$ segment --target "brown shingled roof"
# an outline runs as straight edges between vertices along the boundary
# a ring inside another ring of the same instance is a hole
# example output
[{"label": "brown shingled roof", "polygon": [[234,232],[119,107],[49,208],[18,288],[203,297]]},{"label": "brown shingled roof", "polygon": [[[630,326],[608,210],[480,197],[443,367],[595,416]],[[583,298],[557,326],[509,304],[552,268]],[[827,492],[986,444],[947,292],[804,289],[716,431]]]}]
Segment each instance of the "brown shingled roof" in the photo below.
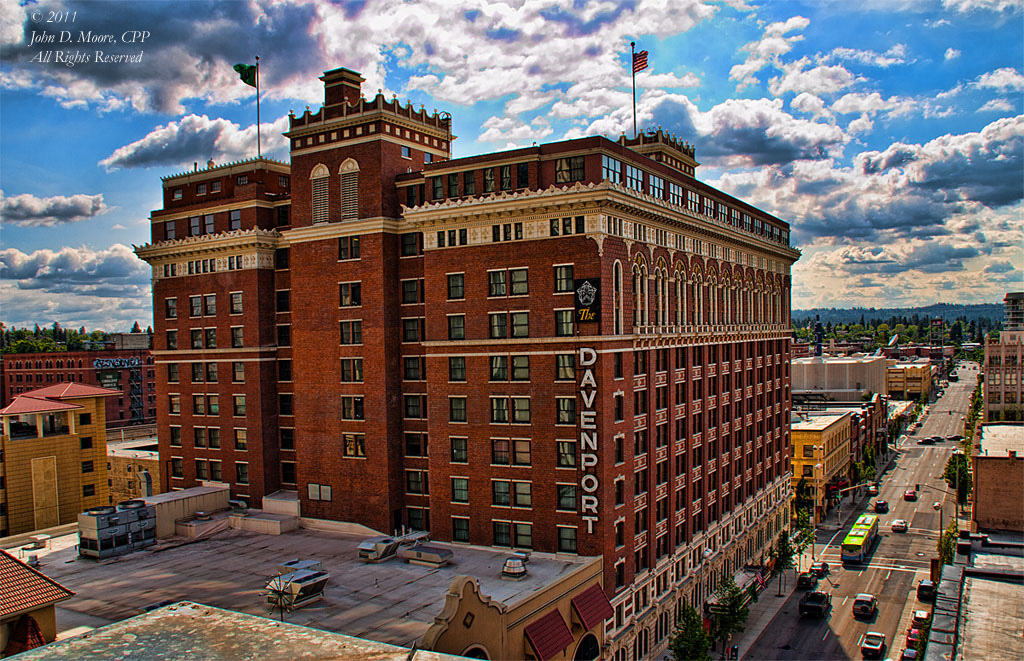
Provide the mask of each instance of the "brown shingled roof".
[{"label": "brown shingled roof", "polygon": [[0,618],[52,604],[72,597],[74,593],[63,586],[4,551],[0,549]]},{"label": "brown shingled roof", "polygon": [[16,397],[13,402],[6,407],[0,410],[0,415],[14,415],[40,413],[79,409],[83,408],[82,406],[63,402],[45,398],[22,394]]},{"label": "brown shingled roof", "polygon": [[38,398],[59,399],[66,399],[88,397],[122,395],[121,391],[89,385],[77,382],[65,382],[30,391],[22,394]]}]

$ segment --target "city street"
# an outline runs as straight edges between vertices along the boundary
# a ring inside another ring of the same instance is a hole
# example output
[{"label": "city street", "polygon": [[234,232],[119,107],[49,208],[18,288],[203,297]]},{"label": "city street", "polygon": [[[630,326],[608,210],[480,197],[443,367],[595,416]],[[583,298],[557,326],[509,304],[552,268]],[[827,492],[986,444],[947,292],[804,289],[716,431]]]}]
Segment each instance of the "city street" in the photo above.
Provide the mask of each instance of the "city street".
[{"label": "city street", "polygon": [[[816,557],[829,563],[831,574],[819,583],[819,589],[831,592],[833,608],[829,616],[822,619],[801,619],[798,614],[798,603],[803,591],[793,592],[744,657],[748,659],[840,659],[861,658],[860,643],[867,630],[885,633],[887,644],[885,658],[897,658],[902,650],[913,609],[929,607],[916,600],[916,586],[921,579],[928,578],[930,558],[935,555],[941,513],[932,508],[935,502],[942,503],[942,525],[947,525],[956,512],[954,499],[941,477],[946,461],[959,444],[944,440],[934,445],[918,445],[918,439],[934,436],[948,436],[963,433],[962,415],[967,415],[972,390],[977,382],[977,367],[964,364],[956,368],[961,380],[949,384],[944,393],[931,407],[913,433],[909,434],[897,451],[895,465],[879,476],[880,495],[874,498],[860,497],[853,506],[847,499],[842,510],[842,528],[834,512],[817,531]],[[873,503],[879,499],[889,501],[889,512],[880,515],[880,539],[866,564],[842,566],[839,547],[856,514],[872,511]],[[852,614],[852,604],[857,593],[870,593],[878,598],[878,612],[870,619],[855,619]],[[891,532],[891,523],[901,518],[910,524],[907,533]],[[919,486],[915,501],[904,501],[904,493]]]}]

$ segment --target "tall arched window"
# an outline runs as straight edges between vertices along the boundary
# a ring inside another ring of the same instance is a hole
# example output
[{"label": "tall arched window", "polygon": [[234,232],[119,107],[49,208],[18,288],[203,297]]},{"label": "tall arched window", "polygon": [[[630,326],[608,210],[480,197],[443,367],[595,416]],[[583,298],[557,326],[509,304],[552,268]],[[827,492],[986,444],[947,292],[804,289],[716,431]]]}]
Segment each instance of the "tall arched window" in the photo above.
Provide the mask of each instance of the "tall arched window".
[{"label": "tall arched window", "polygon": [[620,262],[616,261],[613,268],[613,281],[614,333],[619,334],[623,334],[623,318],[622,283],[622,267]]},{"label": "tall arched window", "polygon": [[311,208],[312,222],[315,224],[329,222],[329,208],[328,204],[329,186],[329,178],[330,176],[328,168],[323,164],[319,164],[313,168],[310,176],[311,182],[311,197],[312,203]]},{"label": "tall arched window", "polygon": [[683,273],[680,271],[676,271],[675,288],[676,305],[675,308],[675,324],[682,327],[683,321],[684,300],[683,297],[684,290],[683,281]]},{"label": "tall arched window", "polygon": [[358,218],[358,185],[359,167],[357,162],[352,158],[348,158],[341,165],[339,170],[340,178],[341,206],[341,220],[353,220]]}]

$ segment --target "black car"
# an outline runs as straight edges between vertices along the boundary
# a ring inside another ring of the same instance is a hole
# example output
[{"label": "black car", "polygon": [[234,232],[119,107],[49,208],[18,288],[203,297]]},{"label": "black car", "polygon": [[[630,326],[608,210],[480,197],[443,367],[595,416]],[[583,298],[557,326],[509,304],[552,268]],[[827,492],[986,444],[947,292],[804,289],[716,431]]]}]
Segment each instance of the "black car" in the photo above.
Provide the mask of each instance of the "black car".
[{"label": "black car", "polygon": [[809,590],[816,588],[818,581],[818,576],[814,573],[809,571],[799,574],[797,582],[797,588]]},{"label": "black car", "polygon": [[922,601],[931,601],[935,599],[936,593],[936,586],[934,582],[930,580],[923,580],[918,584],[917,593],[918,599]]},{"label": "black car", "polygon": [[875,501],[874,508],[875,513],[887,513],[889,510],[889,506],[887,502],[883,500]]}]

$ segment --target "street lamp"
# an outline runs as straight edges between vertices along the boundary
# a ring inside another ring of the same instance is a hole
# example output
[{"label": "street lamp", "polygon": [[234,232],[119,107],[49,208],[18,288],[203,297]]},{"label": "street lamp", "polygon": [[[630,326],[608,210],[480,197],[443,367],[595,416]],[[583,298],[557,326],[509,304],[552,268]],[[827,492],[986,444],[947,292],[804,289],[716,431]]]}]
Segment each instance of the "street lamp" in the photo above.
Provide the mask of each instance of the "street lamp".
[{"label": "street lamp", "polygon": [[943,512],[942,503],[939,501],[935,501],[932,506],[934,510],[938,511],[940,515],[939,537],[940,543],[944,531],[943,518]]},{"label": "street lamp", "polygon": [[706,599],[703,581],[703,572],[708,559],[715,553],[709,548],[705,548],[703,551],[699,572],[698,583],[698,596],[701,605],[702,617],[703,617]]}]

